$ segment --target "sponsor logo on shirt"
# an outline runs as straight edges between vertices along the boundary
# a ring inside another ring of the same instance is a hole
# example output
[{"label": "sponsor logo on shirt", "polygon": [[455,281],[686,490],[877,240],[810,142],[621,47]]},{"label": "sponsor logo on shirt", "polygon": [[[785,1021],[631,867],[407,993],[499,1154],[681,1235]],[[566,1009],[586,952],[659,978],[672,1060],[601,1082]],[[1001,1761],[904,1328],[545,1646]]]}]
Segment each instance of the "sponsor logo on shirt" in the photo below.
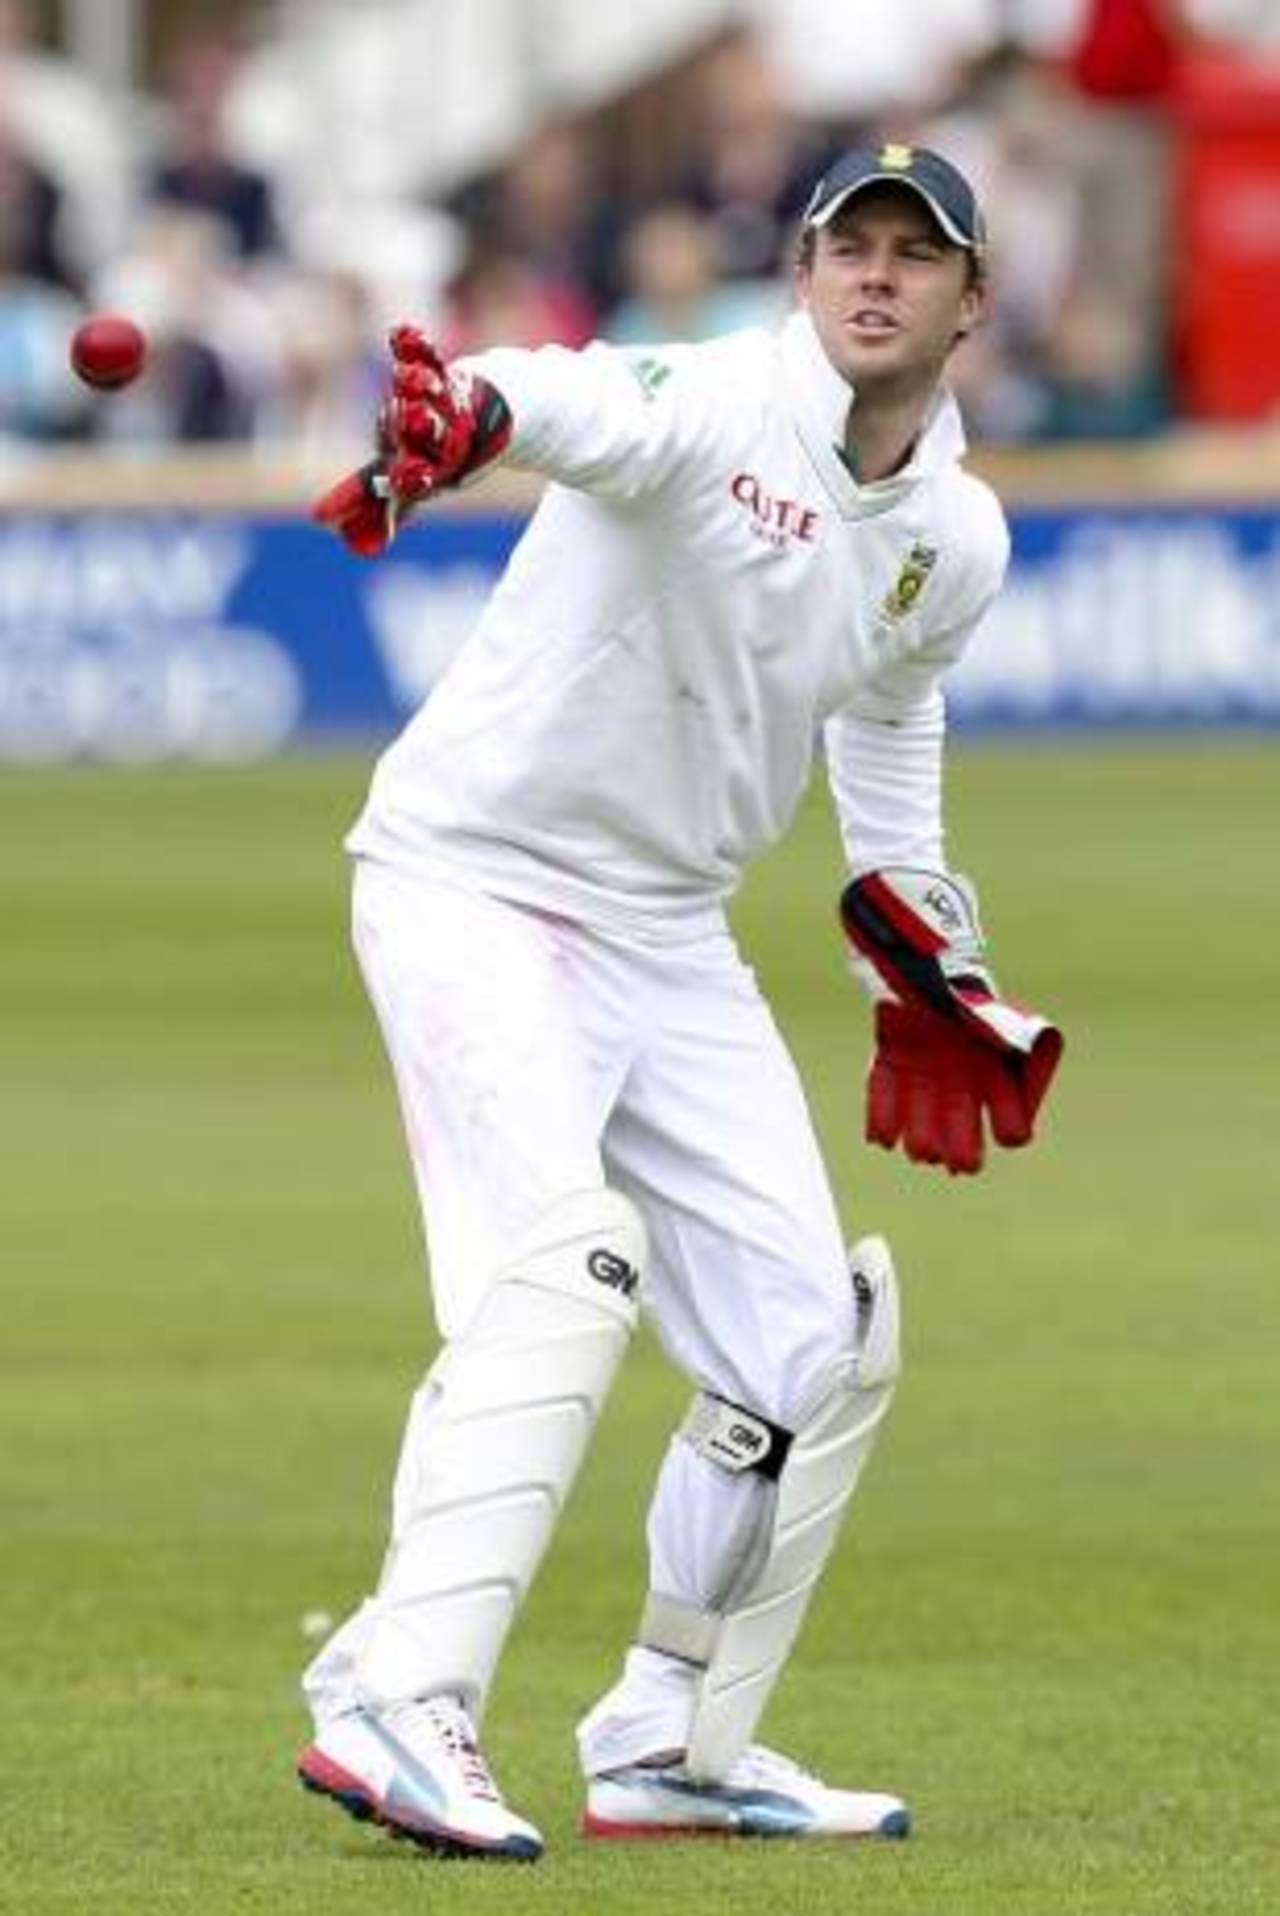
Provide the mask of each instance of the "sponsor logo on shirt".
[{"label": "sponsor logo on shirt", "polygon": [[912,545],[902,562],[896,580],[880,606],[881,617],[889,621],[896,621],[907,615],[914,607],[939,557],[937,549],[917,540]]},{"label": "sponsor logo on shirt", "polygon": [[779,550],[791,544],[809,544],[816,540],[820,516],[817,510],[794,500],[773,495],[756,475],[741,471],[730,482],[730,492],[735,501],[746,510],[751,532]]},{"label": "sponsor logo on shirt", "polygon": [[646,401],[651,402],[672,374],[672,368],[668,362],[650,354],[629,361],[629,369],[640,387]]}]

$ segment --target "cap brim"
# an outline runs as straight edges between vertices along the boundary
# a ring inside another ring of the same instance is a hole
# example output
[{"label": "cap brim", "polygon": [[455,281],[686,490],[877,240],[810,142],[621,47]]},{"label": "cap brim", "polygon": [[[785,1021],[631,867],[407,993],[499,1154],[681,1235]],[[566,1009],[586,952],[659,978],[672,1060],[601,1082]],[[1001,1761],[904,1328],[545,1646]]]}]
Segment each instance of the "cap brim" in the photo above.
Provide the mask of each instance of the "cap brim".
[{"label": "cap brim", "polygon": [[825,227],[849,200],[873,185],[884,184],[909,189],[924,201],[945,236],[954,244],[969,250],[976,250],[979,244],[975,236],[964,233],[931,192],[918,181],[901,172],[881,171],[867,174],[837,192],[804,222],[811,227]]}]

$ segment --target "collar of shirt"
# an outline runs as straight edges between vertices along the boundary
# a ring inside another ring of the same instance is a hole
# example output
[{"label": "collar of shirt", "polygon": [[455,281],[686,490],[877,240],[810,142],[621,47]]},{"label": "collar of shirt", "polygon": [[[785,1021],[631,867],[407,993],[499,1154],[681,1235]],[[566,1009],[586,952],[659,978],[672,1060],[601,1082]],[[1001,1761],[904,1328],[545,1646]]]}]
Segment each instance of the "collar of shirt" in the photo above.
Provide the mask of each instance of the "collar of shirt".
[{"label": "collar of shirt", "polygon": [[966,440],[958,406],[947,387],[938,386],[909,461],[901,470],[881,480],[859,484],[841,449],[853,390],[831,365],[807,313],[795,312],[786,320],[778,336],[784,386],[797,431],[827,490],[845,518],[861,518],[892,509],[927,475],[954,465],[965,452]]}]

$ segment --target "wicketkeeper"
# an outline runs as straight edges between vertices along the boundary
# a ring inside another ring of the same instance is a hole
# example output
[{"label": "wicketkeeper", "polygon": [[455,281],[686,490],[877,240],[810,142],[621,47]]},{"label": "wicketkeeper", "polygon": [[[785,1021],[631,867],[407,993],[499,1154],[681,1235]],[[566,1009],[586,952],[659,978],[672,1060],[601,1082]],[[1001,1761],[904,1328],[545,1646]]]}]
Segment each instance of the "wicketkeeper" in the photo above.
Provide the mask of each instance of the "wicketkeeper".
[{"label": "wicketkeeper", "polygon": [[936,153],[893,144],[851,151],[814,186],[795,263],[797,309],[780,329],[648,350],[496,350],[447,366],[413,326],[392,334],[393,382],[373,463],[336,485],[316,512],[357,554],[377,556],[409,514],[501,460],[547,476],[541,504],[459,659],[381,763],[353,834],[355,944],[394,1070],[426,1225],[441,1350],[411,1404],[395,1486],[391,1542],[375,1591],[329,1640],[303,1679],[317,1727],[299,1768],[307,1786],[441,1854],[534,1859],[543,1839],[503,1802],[477,1741],[492,1676],[642,1308],[693,1392],[660,1471],[649,1519],[649,1586],[616,1684],[578,1726],[589,1836],[611,1838],[695,1831],[804,1836],[905,1835],[909,1812],[896,1795],[830,1787],[753,1740],[892,1397],[899,1366],[898,1298],[888,1245],[865,1236],[847,1253],[800,1082],[723,913],[745,864],[786,831],[822,752],[850,865],[839,917],[876,1011],[867,1136],[957,1174],[979,1171],[986,1143],[1025,1145],[1062,1047],[1053,1027],[1001,995],[988,968],[972,888],[946,866],[941,818],[942,674],[960,656],[1003,579],[1009,541],[999,504],[960,464],[965,438],[942,375],[950,352],[984,311],[984,229],[970,186]]}]

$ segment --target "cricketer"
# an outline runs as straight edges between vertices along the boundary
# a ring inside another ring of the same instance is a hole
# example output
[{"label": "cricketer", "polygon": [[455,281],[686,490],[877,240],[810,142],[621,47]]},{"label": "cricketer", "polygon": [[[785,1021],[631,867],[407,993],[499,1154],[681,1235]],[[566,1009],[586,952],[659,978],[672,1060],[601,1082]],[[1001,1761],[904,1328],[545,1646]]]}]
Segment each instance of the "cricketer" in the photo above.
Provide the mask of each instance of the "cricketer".
[{"label": "cricketer", "polygon": [[943,674],[962,654],[1005,574],[1009,537],[996,497],[961,465],[965,437],[944,369],[988,298],[984,225],[970,185],[944,157],[894,143],[848,151],[813,187],[794,264],[796,307],[784,324],[689,347],[493,350],[448,366],[414,326],[392,333],[393,382],[371,463],[334,486],[316,516],[366,558],[384,552],[406,515],[501,460],[546,476],[543,499],[460,657],[379,765],[353,833],[355,946],[393,1068],[423,1212],[441,1349],[410,1406],[394,1490],[390,1544],[374,1591],[328,1640],[303,1677],[315,1732],[299,1763],[307,1787],[441,1855],[533,1860],[544,1840],[502,1796],[479,1742],[493,1673],[642,1309],[693,1393],[660,1469],[648,1521],[648,1585],[615,1684],[578,1725],[587,1836],[606,1840],[703,1832],[809,1838],[906,1835],[910,1811],[896,1793],[827,1785],[755,1737],[892,1399],[899,1366],[899,1297],[887,1242],[864,1235],[847,1251],[797,1071],[724,916],[745,864],[783,836],[821,756],[848,856],[839,910],[852,961],[875,1005],[867,1136],[957,1174],[978,1172],[988,1144],[1025,1145],[1062,1050],[1055,1027],[1001,995],[988,968],[972,886],[946,868],[942,814]]}]

